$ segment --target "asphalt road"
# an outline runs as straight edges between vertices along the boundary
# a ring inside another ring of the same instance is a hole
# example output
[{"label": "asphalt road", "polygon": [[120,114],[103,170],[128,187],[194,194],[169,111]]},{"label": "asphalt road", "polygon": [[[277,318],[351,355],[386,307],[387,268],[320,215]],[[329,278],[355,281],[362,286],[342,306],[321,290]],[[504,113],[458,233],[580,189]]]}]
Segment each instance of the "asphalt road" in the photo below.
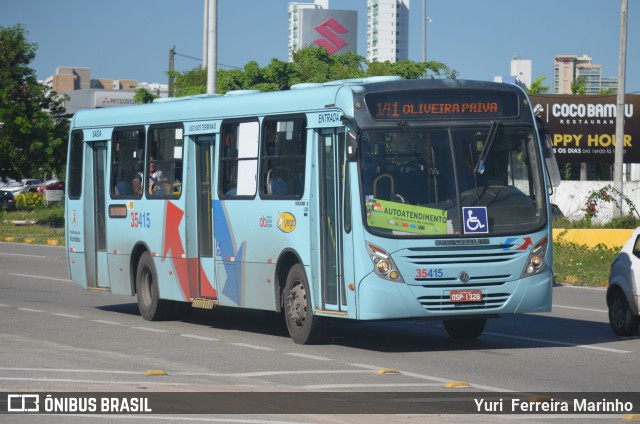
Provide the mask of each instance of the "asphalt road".
[{"label": "asphalt road", "polygon": [[[612,398],[619,392],[636,392],[640,378],[640,342],[635,338],[621,339],[614,335],[608,324],[604,289],[554,287],[553,312],[546,314],[509,316],[489,321],[484,334],[475,341],[450,340],[439,321],[406,321],[333,324],[331,343],[315,346],[298,346],[289,339],[283,322],[278,317],[260,312],[220,308],[209,311],[195,310],[187,321],[146,322],[139,316],[135,298],[85,291],[68,280],[64,248],[0,243],[0,392],[131,392],[143,395],[150,392],[187,393],[202,392],[343,393],[427,392],[445,396],[490,397],[511,392],[544,393],[610,392]],[[485,413],[459,415],[455,402],[436,415],[394,411],[391,415],[296,414],[285,406],[277,415],[238,413],[231,415],[205,415],[197,414],[117,416],[122,419],[148,422],[334,423],[503,422],[552,422],[566,419],[560,415],[489,415]],[[114,419],[116,415],[84,416],[0,415],[0,422],[91,422]],[[616,411],[606,414],[573,416],[581,422],[619,422],[627,413]],[[150,370],[162,371],[161,375],[145,375]],[[634,405],[634,412],[640,412],[640,405]]]}]

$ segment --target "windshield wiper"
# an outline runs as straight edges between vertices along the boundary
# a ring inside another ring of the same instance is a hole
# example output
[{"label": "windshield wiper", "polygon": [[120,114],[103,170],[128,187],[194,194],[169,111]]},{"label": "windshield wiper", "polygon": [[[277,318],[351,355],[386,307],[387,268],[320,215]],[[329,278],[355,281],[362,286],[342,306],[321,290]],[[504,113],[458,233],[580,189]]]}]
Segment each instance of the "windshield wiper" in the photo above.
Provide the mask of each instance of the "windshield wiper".
[{"label": "windshield wiper", "polygon": [[491,125],[481,153],[477,163],[474,169],[474,173],[479,174],[483,174],[485,170],[485,162],[496,134],[501,122],[497,120],[491,121]]}]

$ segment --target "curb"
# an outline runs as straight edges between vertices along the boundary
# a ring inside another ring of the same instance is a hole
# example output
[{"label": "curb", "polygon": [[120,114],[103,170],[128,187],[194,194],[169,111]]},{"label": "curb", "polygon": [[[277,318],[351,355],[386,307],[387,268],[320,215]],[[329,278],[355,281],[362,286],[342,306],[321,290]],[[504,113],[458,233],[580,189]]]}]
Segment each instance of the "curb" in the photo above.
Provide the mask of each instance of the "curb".
[{"label": "curb", "polygon": [[553,228],[553,238],[554,242],[561,240],[565,242],[575,243],[579,245],[584,245],[593,248],[600,244],[604,245],[608,248],[613,249],[620,249],[630,237],[635,229],[557,229]]}]

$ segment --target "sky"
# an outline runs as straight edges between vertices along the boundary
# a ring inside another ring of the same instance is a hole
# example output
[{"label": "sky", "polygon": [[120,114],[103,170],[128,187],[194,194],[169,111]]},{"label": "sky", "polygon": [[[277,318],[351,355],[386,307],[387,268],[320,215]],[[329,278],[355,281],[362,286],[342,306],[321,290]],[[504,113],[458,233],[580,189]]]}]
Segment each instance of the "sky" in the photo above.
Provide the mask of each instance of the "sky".
[{"label": "sky", "polygon": [[[30,65],[41,80],[55,74],[57,66],[87,67],[91,69],[91,78],[128,79],[151,83],[166,83],[170,48],[176,47],[175,70],[186,71],[200,65],[202,54],[204,0],[0,0],[0,27],[11,27],[19,23],[25,27],[28,41],[38,45],[36,57]],[[427,0],[427,59],[442,62],[458,72],[462,79],[490,80],[495,76],[508,76],[512,57],[533,61],[533,78],[547,77],[543,84],[553,86],[553,56],[560,54],[589,55],[595,64],[601,64],[603,76],[618,77],[621,0],[445,0]],[[241,67],[253,59],[265,67],[273,58],[288,60],[288,0],[218,0],[218,62],[220,68]],[[629,0],[628,13],[626,93],[640,92],[640,0]],[[409,60],[421,61],[423,52],[423,0],[410,0]],[[329,0],[330,9],[353,10],[358,11],[358,53],[366,57],[366,0]]]}]

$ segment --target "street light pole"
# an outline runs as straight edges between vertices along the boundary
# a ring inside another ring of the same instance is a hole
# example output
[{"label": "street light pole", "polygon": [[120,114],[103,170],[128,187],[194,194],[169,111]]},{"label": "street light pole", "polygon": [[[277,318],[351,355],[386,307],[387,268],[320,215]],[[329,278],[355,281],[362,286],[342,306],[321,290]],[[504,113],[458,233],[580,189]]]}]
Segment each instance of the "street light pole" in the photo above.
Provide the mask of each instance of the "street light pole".
[{"label": "street light pole", "polygon": [[427,51],[426,36],[427,16],[426,7],[427,5],[426,0],[423,0],[423,50],[422,61],[426,63]]},{"label": "street light pole", "polygon": [[[628,4],[628,0],[621,0],[621,20],[619,53],[618,72],[617,108],[616,119],[616,138],[615,151],[614,174],[614,186],[619,193],[618,195],[622,198],[623,183],[622,179],[623,175],[623,160],[624,138],[624,121],[625,85],[626,67],[627,27],[628,15],[627,17]],[[622,205],[621,200],[618,204]],[[623,213],[620,209],[619,214]]]},{"label": "street light pole", "polygon": [[216,84],[217,74],[217,0],[209,0],[208,15],[208,40],[207,73],[207,94],[215,94],[217,90]]},{"label": "street light pole", "polygon": [[208,63],[208,26],[209,18],[208,14],[209,6],[209,0],[204,0],[204,12],[203,17],[204,15],[203,22],[204,20],[203,29],[203,48],[202,59],[203,57],[202,66],[204,68],[206,68]]}]

